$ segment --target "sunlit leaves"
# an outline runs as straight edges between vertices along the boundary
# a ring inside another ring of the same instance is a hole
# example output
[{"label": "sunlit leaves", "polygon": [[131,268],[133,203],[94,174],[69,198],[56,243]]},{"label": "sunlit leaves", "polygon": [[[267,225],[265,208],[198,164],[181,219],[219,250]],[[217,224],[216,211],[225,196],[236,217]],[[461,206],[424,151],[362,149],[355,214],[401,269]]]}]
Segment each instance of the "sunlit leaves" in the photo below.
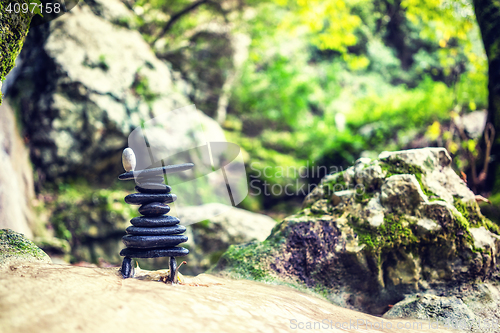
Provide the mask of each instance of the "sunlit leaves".
[{"label": "sunlit leaves", "polygon": [[477,30],[472,4],[467,0],[402,0],[401,4],[406,10],[406,18],[414,24],[420,26],[420,37],[429,41],[436,42],[443,49],[438,52],[441,66],[448,72],[457,64],[456,58],[458,54],[464,53],[474,67],[481,68],[486,60],[483,50],[474,50],[471,35],[478,33],[473,30]]},{"label": "sunlit leaves", "polygon": [[278,4],[287,6],[291,9],[289,19],[282,24],[282,28],[287,29],[295,29],[299,26],[306,26],[309,30],[312,43],[321,49],[329,49],[338,51],[342,53],[346,53],[348,47],[356,44],[357,40],[354,30],[362,24],[360,17],[351,13],[351,8],[342,0],[276,0]]},{"label": "sunlit leaves", "polygon": [[434,121],[434,123],[428,127],[426,134],[427,137],[432,141],[434,141],[438,139],[441,133],[441,127],[439,122],[438,121]]}]

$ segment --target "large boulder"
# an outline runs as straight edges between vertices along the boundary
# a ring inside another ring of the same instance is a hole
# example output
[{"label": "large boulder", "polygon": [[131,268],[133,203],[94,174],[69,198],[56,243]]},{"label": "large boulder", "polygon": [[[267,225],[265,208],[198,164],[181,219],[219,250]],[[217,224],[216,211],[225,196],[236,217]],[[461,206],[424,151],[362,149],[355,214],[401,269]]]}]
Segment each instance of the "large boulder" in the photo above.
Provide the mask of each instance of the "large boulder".
[{"label": "large boulder", "polygon": [[351,167],[342,172],[326,176],[304,201],[304,207],[298,214],[288,217],[274,228],[272,233],[265,241],[230,247],[218,263],[218,269],[234,275],[266,280],[282,280],[301,284],[326,292],[331,301],[342,306],[379,314],[388,310],[390,305],[403,299],[404,295],[419,292],[445,292],[449,286],[467,284],[479,279],[484,280],[497,276],[500,244],[499,227],[481,214],[473,194],[451,168],[451,159],[445,148],[426,148],[395,152],[384,152],[375,160],[364,158],[359,160]]},{"label": "large boulder", "polygon": [[82,2],[67,14],[49,23],[32,29],[20,57],[21,61],[20,70],[5,83],[9,87],[6,93],[13,107],[20,115],[23,125],[23,133],[31,148],[31,158],[41,177],[50,181],[67,178],[84,177],[93,182],[106,180],[108,185],[122,171],[119,163],[121,150],[127,145],[127,138],[131,131],[145,121],[169,111],[191,104],[187,97],[189,88],[170,67],[168,63],[159,60],[139,32],[120,25],[121,19],[135,15],[120,0],[99,1],[91,7],[86,2]]}]

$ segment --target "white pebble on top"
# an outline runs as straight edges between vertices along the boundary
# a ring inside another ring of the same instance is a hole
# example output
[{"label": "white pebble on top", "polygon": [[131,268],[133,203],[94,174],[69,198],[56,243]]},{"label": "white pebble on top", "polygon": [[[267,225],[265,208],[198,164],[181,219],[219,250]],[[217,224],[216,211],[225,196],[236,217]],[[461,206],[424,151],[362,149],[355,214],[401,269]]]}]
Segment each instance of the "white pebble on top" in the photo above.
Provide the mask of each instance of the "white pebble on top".
[{"label": "white pebble on top", "polygon": [[136,158],[135,154],[131,148],[125,148],[122,154],[122,163],[124,168],[126,172],[133,171],[135,170],[136,164]]}]

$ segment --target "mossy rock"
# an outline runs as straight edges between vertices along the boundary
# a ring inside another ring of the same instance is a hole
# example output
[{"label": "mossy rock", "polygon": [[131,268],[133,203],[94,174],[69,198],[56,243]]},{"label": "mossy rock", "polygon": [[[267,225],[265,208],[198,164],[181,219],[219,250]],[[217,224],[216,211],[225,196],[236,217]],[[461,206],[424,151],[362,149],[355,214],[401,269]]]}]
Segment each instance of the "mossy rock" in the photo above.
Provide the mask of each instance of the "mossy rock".
[{"label": "mossy rock", "polygon": [[16,232],[9,229],[0,229],[0,267],[3,267],[15,262],[33,262],[52,263],[50,257],[22,234]]},{"label": "mossy rock", "polygon": [[[26,36],[28,32],[30,23],[33,15],[30,11],[23,13],[13,14],[6,11],[9,5],[28,3],[30,2],[26,0],[17,1],[10,0],[0,2],[0,80],[4,80],[6,76],[15,65],[15,61],[21,50]],[[0,105],[2,102],[2,96],[0,92]]]},{"label": "mossy rock", "polygon": [[429,291],[440,292],[448,286],[466,284],[499,277],[497,263],[500,259],[500,234],[498,226],[482,215],[472,192],[451,168],[451,159],[444,148],[425,148],[395,152],[384,152],[375,160],[363,158],[341,173],[325,176],[319,185],[305,200],[301,211],[279,223],[265,241],[231,247],[221,258],[215,270],[240,277],[265,281],[284,281],[322,291],[331,301],[339,305],[380,315],[388,310],[388,304],[394,304],[409,294]]}]

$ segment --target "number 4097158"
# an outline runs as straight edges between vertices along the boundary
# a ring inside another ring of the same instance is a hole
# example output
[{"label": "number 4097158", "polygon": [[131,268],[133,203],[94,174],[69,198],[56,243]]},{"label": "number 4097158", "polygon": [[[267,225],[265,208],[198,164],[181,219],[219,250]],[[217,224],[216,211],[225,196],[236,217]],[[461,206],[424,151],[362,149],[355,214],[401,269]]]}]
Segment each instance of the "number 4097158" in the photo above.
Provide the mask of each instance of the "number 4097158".
[{"label": "number 4097158", "polygon": [[21,13],[26,13],[30,12],[33,14],[42,14],[46,13],[48,14],[53,13],[57,14],[61,12],[61,3],[47,3],[43,4],[39,2],[23,3],[22,4],[16,3],[12,4],[12,2],[5,8],[6,12],[18,14]]}]

